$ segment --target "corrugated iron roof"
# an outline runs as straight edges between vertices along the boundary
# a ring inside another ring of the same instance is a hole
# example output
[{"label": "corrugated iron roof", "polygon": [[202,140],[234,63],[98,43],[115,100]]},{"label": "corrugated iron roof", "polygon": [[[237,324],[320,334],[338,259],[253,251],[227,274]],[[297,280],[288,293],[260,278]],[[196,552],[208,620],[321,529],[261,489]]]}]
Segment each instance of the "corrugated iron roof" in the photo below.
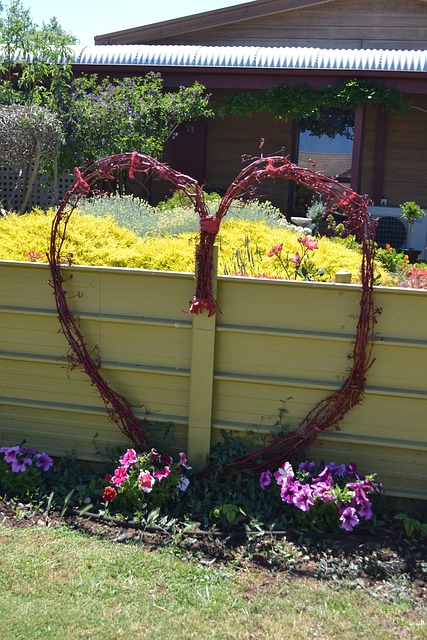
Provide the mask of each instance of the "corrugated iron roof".
[{"label": "corrugated iron roof", "polygon": [[305,47],[273,47],[235,46],[160,45],[99,45],[85,46],[79,45],[73,47],[74,65],[124,65],[168,67],[236,68],[243,69],[307,69],[355,71],[410,72],[427,72],[427,50],[340,49],[328,49]]}]

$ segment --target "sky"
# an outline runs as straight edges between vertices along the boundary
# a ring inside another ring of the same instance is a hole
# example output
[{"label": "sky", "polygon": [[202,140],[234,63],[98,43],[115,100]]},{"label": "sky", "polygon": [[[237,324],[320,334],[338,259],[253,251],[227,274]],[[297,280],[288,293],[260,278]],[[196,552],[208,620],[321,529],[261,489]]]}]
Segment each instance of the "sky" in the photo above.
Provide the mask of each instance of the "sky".
[{"label": "sky", "polygon": [[[235,5],[243,4],[249,0],[97,0],[74,0],[55,2],[51,0],[22,0],[22,5],[29,10],[32,20],[40,26],[44,22],[48,22],[52,17],[56,17],[61,27],[68,33],[78,38],[80,44],[94,44],[94,36],[125,29],[137,27],[176,18]],[[7,0],[3,4],[8,5]]]}]

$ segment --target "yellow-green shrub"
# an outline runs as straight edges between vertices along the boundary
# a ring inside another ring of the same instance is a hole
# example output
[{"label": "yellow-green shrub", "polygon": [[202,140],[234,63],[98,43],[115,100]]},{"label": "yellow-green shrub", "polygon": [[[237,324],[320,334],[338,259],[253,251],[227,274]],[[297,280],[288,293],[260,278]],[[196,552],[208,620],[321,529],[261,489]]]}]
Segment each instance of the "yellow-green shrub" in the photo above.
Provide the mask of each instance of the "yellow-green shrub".
[{"label": "yellow-green shrub", "polygon": [[[184,233],[176,237],[140,237],[135,233],[118,225],[111,216],[97,217],[90,215],[79,215],[77,211],[71,216],[63,251],[65,260],[67,253],[73,254],[73,262],[77,264],[128,267],[193,272],[197,233]],[[268,257],[268,253],[273,246],[283,244],[283,257],[290,256],[301,249],[296,232],[281,227],[273,228],[262,221],[230,220],[224,218],[217,241],[219,248],[219,273],[230,273],[244,271],[249,275],[265,275],[286,277],[276,257]],[[26,253],[30,251],[39,252],[42,256],[41,261],[46,261],[46,254],[49,248],[51,224],[54,214],[52,210],[45,212],[38,209],[22,216],[14,214],[0,220],[0,259],[27,261]],[[361,260],[360,253],[326,238],[319,238],[319,250],[310,252],[309,257],[317,268],[325,269],[325,274],[322,279],[330,280],[339,269],[349,269],[353,274],[354,282],[358,277]]]}]

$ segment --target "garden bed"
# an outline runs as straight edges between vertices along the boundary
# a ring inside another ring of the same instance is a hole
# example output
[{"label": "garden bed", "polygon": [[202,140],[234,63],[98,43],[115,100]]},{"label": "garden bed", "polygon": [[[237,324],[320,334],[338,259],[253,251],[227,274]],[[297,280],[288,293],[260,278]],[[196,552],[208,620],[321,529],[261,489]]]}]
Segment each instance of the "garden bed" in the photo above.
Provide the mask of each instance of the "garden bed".
[{"label": "garden bed", "polygon": [[[254,532],[249,534],[237,529],[221,532],[192,532],[184,533],[134,528],[125,522],[115,523],[72,514],[61,515],[54,511],[47,513],[14,501],[0,500],[0,525],[9,528],[44,527],[57,527],[64,526],[78,530],[88,535],[100,537],[114,544],[137,544],[145,551],[168,547],[184,561],[191,560],[221,568],[228,565],[234,569],[251,572],[255,575],[261,571],[263,576],[263,587],[266,591],[275,580],[274,574],[278,572],[286,573],[288,579],[298,579],[329,580],[359,589],[367,589],[371,592],[389,599],[405,596],[421,607],[427,596],[427,538],[418,533],[409,539],[403,535],[401,526],[389,520],[371,532],[365,530],[348,534],[324,534],[307,531],[289,531],[278,534]],[[413,613],[418,618],[421,622],[421,615]]]}]

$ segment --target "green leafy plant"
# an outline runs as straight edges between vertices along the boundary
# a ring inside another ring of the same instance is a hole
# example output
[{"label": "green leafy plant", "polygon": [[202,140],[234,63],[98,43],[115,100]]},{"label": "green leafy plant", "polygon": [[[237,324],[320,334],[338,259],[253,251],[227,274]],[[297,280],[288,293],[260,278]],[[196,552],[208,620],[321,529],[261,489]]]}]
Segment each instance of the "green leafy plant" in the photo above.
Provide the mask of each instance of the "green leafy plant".
[{"label": "green leafy plant", "polygon": [[401,209],[401,217],[407,222],[408,226],[408,247],[411,251],[412,247],[412,243],[413,227],[415,222],[426,216],[426,212],[414,201],[407,201],[399,205]]},{"label": "green leafy plant", "polygon": [[404,513],[399,513],[394,516],[394,519],[401,522],[404,528],[405,532],[408,537],[412,537],[416,533],[422,533],[427,535],[427,523],[423,523],[419,520]]},{"label": "green leafy plant", "polygon": [[63,95],[60,105],[60,115],[66,138],[66,145],[63,149],[62,164],[67,169],[72,169],[75,165],[83,166],[101,157],[124,152],[134,149],[151,156],[161,158],[165,142],[169,139],[176,137],[179,125],[186,125],[200,118],[205,118],[213,115],[204,86],[197,82],[189,87],[182,86],[175,92],[165,92],[160,74],[150,73],[143,77],[115,79],[104,78],[101,82],[96,75],[78,77],[72,81],[69,92]]},{"label": "green leafy plant", "polygon": [[389,244],[386,244],[385,247],[377,247],[377,258],[386,269],[391,273],[395,273],[408,265],[408,256],[402,251],[398,251],[393,247]]}]

